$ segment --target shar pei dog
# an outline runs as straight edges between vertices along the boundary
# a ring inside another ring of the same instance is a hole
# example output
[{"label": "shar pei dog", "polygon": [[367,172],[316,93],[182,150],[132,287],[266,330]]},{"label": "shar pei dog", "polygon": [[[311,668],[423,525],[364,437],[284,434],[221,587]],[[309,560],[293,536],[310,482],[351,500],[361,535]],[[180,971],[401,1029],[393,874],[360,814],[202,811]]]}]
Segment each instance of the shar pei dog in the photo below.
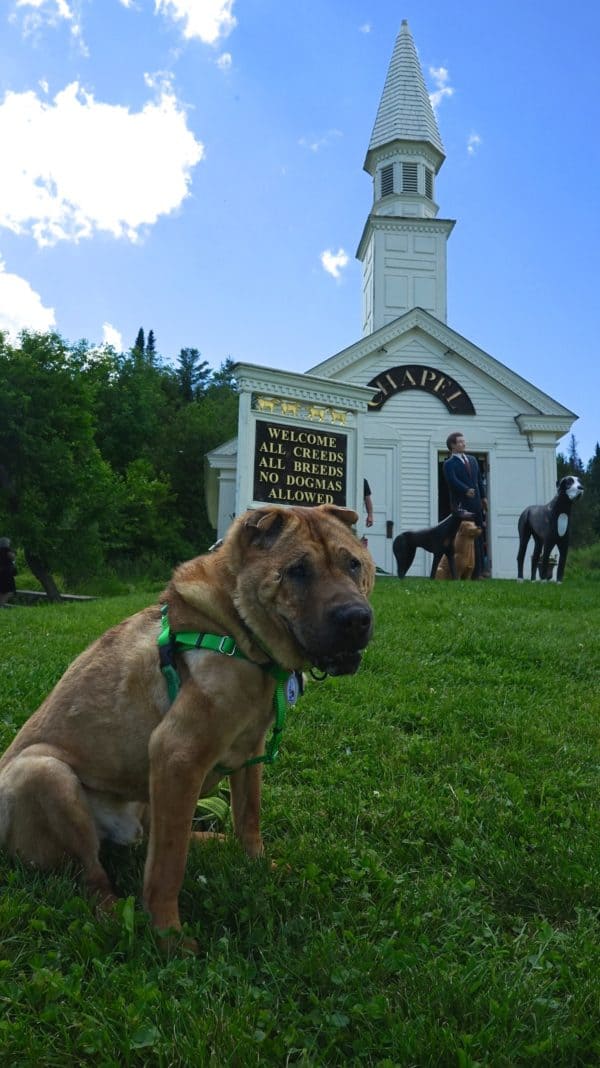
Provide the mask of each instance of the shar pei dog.
[{"label": "shar pei dog", "polygon": [[[198,798],[212,791],[222,776],[230,776],[233,829],[246,853],[252,858],[263,854],[260,826],[261,775],[269,727],[281,730],[281,707],[289,674],[311,666],[332,676],[355,673],[372,633],[372,613],[367,599],[375,579],[372,559],[351,529],[359,518],[354,511],[325,504],[315,508],[265,507],[249,511],[235,520],[219,549],[178,566],[158,605],[146,608],[106,632],[75,660],[34,715],[26,722],[0,761],[0,843],[9,853],[40,869],[53,869],[69,859],[81,870],[85,888],[98,897],[100,907],[112,907],[116,897],[98,852],[102,839],[130,844],[146,830],[149,836],[142,900],[158,931],[181,930],[178,901],[187,859],[192,823]],[[272,758],[274,733],[267,743]]]}]

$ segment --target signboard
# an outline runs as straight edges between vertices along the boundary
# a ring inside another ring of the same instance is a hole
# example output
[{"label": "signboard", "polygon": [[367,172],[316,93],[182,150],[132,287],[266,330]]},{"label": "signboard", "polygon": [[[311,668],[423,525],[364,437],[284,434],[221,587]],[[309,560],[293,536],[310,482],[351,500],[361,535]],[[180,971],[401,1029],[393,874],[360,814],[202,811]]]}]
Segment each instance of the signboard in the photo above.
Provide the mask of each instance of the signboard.
[{"label": "signboard", "polygon": [[425,391],[437,397],[452,414],[475,415],[475,409],[465,390],[452,378],[431,367],[420,365],[401,365],[389,369],[379,374],[368,383],[369,387],[377,388],[378,392],[368,404],[369,411],[380,410],[389,398],[397,393],[416,389]]},{"label": "signboard", "polygon": [[328,503],[346,507],[347,495],[347,435],[325,428],[276,423],[271,421],[256,420],[253,499],[257,501],[292,505],[313,506]]}]

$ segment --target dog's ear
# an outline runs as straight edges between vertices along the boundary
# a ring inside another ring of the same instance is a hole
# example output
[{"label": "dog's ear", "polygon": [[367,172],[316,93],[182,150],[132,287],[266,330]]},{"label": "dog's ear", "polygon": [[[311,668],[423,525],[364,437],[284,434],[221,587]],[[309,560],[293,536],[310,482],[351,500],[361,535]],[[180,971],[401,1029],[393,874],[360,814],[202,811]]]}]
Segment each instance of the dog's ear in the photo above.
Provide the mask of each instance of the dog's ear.
[{"label": "dog's ear", "polygon": [[335,505],[328,504],[321,506],[324,511],[351,528],[359,521],[359,515],[354,510]]},{"label": "dog's ear", "polygon": [[248,513],[244,520],[243,527],[249,544],[265,549],[271,548],[278,538],[288,517],[284,509],[257,509]]}]

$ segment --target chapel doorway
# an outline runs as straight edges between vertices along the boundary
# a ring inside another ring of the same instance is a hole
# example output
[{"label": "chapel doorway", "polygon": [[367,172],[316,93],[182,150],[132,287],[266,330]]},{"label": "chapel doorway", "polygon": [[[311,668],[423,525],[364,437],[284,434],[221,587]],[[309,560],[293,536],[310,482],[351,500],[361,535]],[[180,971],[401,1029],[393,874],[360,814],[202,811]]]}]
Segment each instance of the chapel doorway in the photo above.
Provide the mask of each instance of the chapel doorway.
[{"label": "chapel doorway", "polygon": [[374,520],[372,528],[365,528],[365,514],[362,499],[359,506],[360,518],[357,530],[359,535],[367,537],[368,547],[377,567],[381,572],[392,573],[395,569],[392,547],[393,538],[398,531],[395,527],[395,519],[398,479],[398,446],[396,442],[365,441],[364,458],[364,475],[371,489]]}]

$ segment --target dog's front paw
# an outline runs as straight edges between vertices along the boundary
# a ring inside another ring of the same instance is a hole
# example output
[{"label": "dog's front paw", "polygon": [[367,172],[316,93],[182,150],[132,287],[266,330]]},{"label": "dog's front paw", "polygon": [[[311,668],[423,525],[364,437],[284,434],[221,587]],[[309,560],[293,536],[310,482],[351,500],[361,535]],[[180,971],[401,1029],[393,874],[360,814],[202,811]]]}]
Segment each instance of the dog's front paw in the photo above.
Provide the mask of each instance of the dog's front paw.
[{"label": "dog's front paw", "polygon": [[259,835],[253,835],[251,836],[246,836],[241,839],[242,846],[247,856],[251,859],[256,859],[264,857],[265,852],[262,837]]},{"label": "dog's front paw", "polygon": [[156,929],[159,947],[162,954],[168,958],[189,955],[198,955],[200,951],[200,947],[198,941],[191,936],[185,935],[183,931],[171,928],[164,930]]}]

